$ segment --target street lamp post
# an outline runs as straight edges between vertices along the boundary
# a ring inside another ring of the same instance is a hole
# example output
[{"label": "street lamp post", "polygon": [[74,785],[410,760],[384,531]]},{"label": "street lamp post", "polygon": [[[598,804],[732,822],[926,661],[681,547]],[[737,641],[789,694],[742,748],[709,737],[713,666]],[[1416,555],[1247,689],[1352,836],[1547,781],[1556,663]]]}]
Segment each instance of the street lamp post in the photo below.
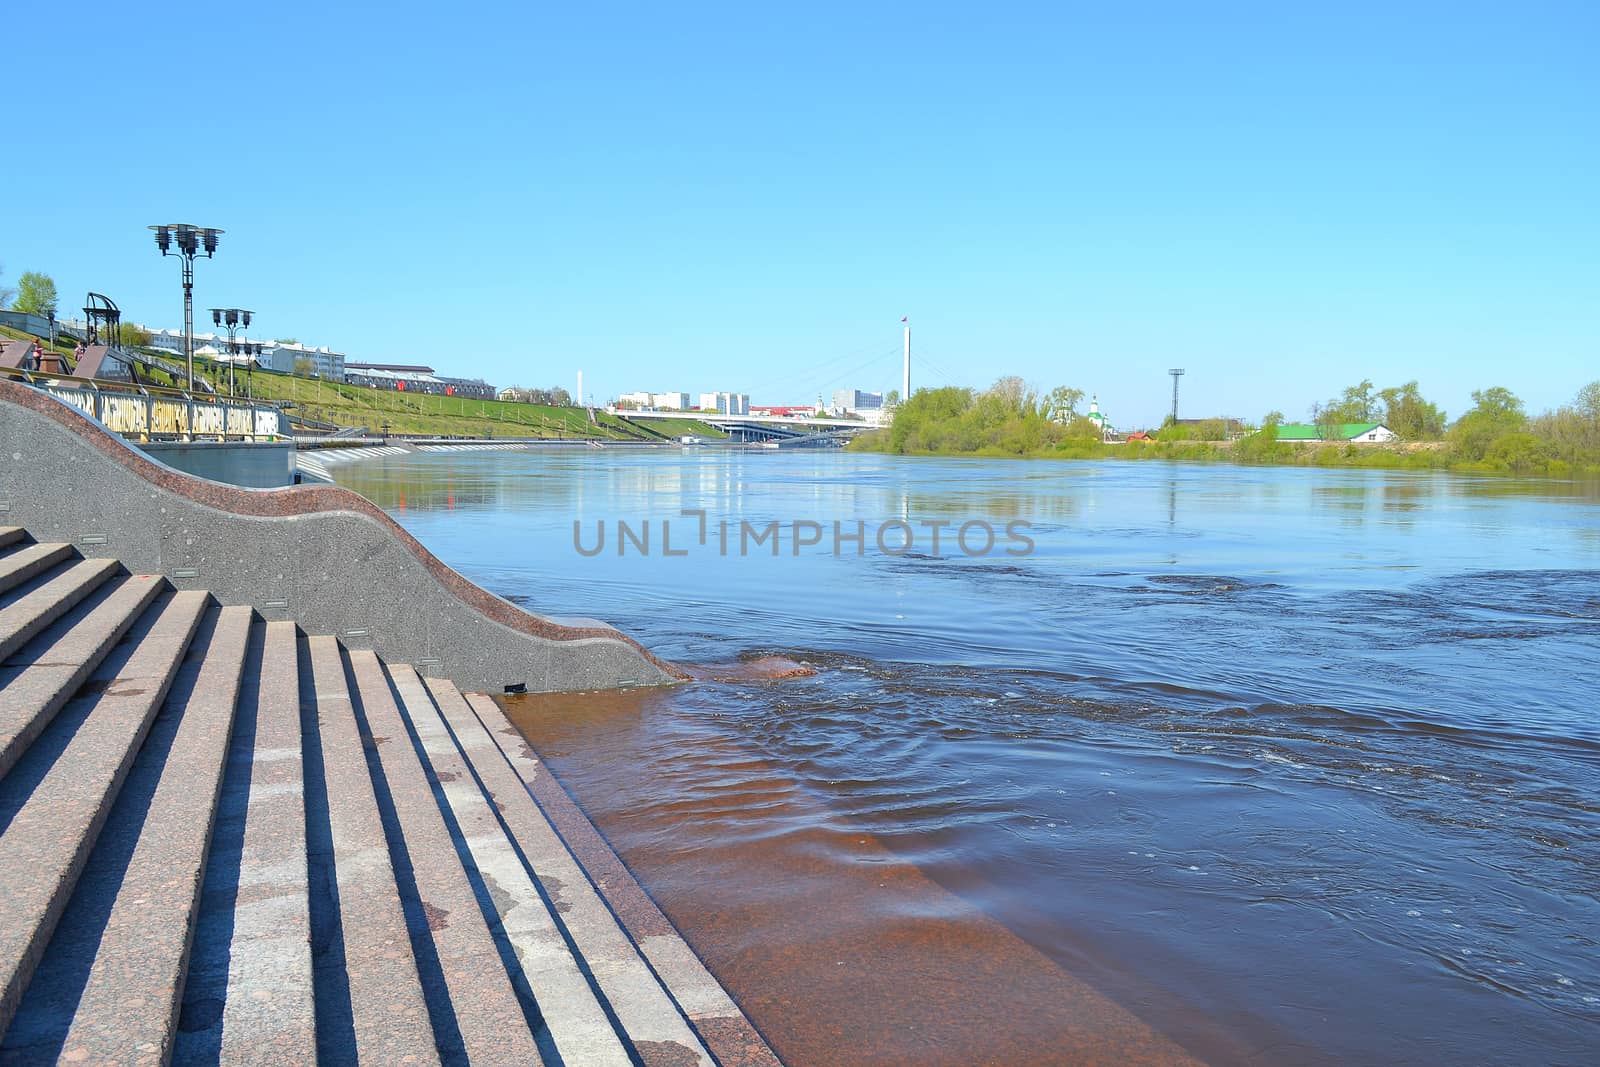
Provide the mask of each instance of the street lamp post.
[{"label": "street lamp post", "polygon": [[259,343],[246,342],[242,347],[247,357],[247,395],[253,402],[253,369],[262,351],[263,346]]},{"label": "street lamp post", "polygon": [[212,307],[211,312],[214,325],[225,328],[229,337],[229,396],[235,395],[235,380],[234,367],[238,353],[238,345],[236,339],[237,331],[242,327],[247,329],[251,326],[253,312],[236,308],[219,309]]},{"label": "street lamp post", "polygon": [[192,300],[194,258],[203,251],[206,259],[214,256],[222,229],[198,227],[188,224],[162,224],[147,227],[154,232],[156,243],[163,256],[176,255],[181,259],[184,296],[187,389],[192,394],[194,386],[193,361],[194,356]]}]

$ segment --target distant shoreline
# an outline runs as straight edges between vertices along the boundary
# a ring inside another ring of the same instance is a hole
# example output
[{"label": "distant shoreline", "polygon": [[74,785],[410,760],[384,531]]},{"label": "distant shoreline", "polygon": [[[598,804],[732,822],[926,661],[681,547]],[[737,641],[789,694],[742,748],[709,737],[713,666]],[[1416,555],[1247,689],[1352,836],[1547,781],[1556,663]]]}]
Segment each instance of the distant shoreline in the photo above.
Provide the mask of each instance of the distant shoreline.
[{"label": "distant shoreline", "polygon": [[1584,480],[1600,477],[1600,466],[1575,466],[1558,459],[1521,467],[1489,460],[1465,460],[1452,456],[1448,442],[1419,442],[1389,445],[1379,444],[1259,442],[1247,438],[1236,441],[1202,442],[1195,441],[1106,443],[1075,440],[1054,446],[1021,451],[990,447],[968,450],[914,450],[894,451],[887,447],[887,435],[880,432],[859,438],[849,446],[849,451],[913,457],[940,458],[1171,461],[1226,463],[1241,466],[1393,470],[1489,475],[1502,477]]}]

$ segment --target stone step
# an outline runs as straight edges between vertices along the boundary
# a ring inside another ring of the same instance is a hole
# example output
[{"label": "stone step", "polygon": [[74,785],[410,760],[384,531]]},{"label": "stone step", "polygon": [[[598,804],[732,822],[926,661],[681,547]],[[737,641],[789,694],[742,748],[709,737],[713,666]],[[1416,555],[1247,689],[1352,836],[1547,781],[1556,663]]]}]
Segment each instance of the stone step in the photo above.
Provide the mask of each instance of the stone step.
[{"label": "stone step", "polygon": [[293,622],[277,621],[254,628],[247,657],[184,993],[180,1028],[173,1050],[173,1064],[249,1064],[315,1063],[317,1056],[307,858],[305,783],[302,747],[298,634]]},{"label": "stone step", "polygon": [[331,888],[337,918],[332,940],[316,961],[317,985],[344,983],[345,997],[338,998],[349,1016],[338,1029],[318,1027],[319,1059],[326,1062],[439,1063],[433,1028],[422,991],[388,847],[348,689],[341,647],[332,636],[311,636],[306,641],[311,666],[320,762],[326,798],[326,816],[334,870]]},{"label": "stone step", "polygon": [[0,663],[4,661],[36,635],[121,569],[117,561],[110,559],[93,559],[74,563],[0,610]]},{"label": "stone step", "polygon": [[695,1027],[711,1051],[724,1064],[737,1062],[742,1067],[782,1067],[766,1042],[569,795],[539,759],[491,697],[474,692],[465,699],[497,742],[539,807],[594,884],[604,886],[606,902],[679,1007]]},{"label": "stone step", "polygon": [[530,1021],[508,975],[418,755],[391,691],[388,676],[373,651],[348,652],[360,712],[365,721],[374,781],[394,812],[390,846],[403,896],[410,898],[412,940],[442,1057],[448,1062],[541,1064]]},{"label": "stone step", "polygon": [[66,560],[75,554],[71,545],[59,543],[43,543],[23,546],[0,557],[0,592],[5,592]]},{"label": "stone step", "polygon": [[292,622],[261,623],[249,607],[218,607],[207,592],[176,592],[161,575],[128,575],[115,560],[81,560],[70,545],[39,545],[17,527],[0,527],[0,1064],[62,1061],[113,1064],[506,1063],[655,1067],[775,1062],[735,1007],[657,910],[611,891],[629,877],[571,803],[554,815],[539,790],[559,789],[491,702],[325,637],[303,637]]},{"label": "stone step", "polygon": [[434,701],[489,796],[547,898],[555,908],[568,939],[587,966],[611,1010],[635,1049],[670,1050],[682,1064],[713,1065],[712,1057],[550,823],[537,806],[514,766],[454,684],[431,678],[425,681]]},{"label": "stone step", "polygon": [[563,1063],[600,1067],[622,1067],[634,1063],[578,963],[517,850],[446,727],[416,671],[403,665],[389,668],[395,688],[476,867],[485,882],[493,887],[492,896],[503,936],[510,942],[551,1039]]},{"label": "stone step", "polygon": [[182,718],[106,926],[103,938],[64,1045],[64,1058],[72,1062],[164,1065],[170,1054],[218,793],[222,778],[253,614],[249,607],[224,607],[200,655],[198,676],[178,711]]},{"label": "stone step", "polygon": [[[230,718],[234,705],[211,685],[220,655],[225,654],[231,626],[220,626],[225,612],[249,615],[248,609],[212,607],[201,622],[186,658],[109,814],[0,1048],[0,1062],[147,1063],[167,1050],[157,1024],[172,1021],[176,1005],[141,987],[157,975],[179,976],[186,943],[150,944],[150,934],[187,932],[194,901],[171,891],[183,885],[182,870],[193,867],[193,851],[185,864],[182,849],[161,849],[152,865],[151,841],[174,841],[207,833],[211,825],[204,803],[190,804],[189,784],[203,784],[207,768],[220,777],[221,754],[198,753],[182,739],[194,736],[197,725]],[[131,980],[116,987],[111,1005],[97,1003],[96,976],[112,953],[130,963],[124,969]],[[67,1041],[75,1017],[107,1030],[139,1025],[122,1043]],[[164,869],[170,855],[179,860],[170,877]],[[135,922],[125,922],[130,904],[135,904]]]},{"label": "stone step", "polygon": [[179,592],[164,598],[139,621],[134,642],[107,660],[75,699],[69,702],[0,783],[0,897],[6,904],[6,922],[0,925],[0,1026],[8,1026],[42,952],[48,942],[154,716],[164,700],[210,597],[204,592]]},{"label": "stone step", "polygon": [[167,584],[161,576],[143,575],[112,581],[110,590],[98,590],[0,666],[0,776],[5,775],[27,747],[96,668]]}]

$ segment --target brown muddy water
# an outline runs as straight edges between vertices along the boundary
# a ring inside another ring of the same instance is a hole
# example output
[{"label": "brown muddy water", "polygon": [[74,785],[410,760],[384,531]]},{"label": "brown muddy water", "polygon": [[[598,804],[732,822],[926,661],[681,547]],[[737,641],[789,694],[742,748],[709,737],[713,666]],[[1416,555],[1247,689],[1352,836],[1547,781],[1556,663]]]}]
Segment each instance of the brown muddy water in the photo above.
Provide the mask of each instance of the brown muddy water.
[{"label": "brown muddy water", "polygon": [[[535,612],[605,617],[668,658],[704,665],[700,680],[666,690],[509,699],[517,724],[789,1064],[1131,1063],[1595,1063],[1600,1035],[1600,497],[1593,486],[1394,473],[1147,464],[905,460],[828,453],[762,454],[689,449],[665,453],[422,455],[334,470],[466,575]],[[985,520],[1002,539],[988,555],[970,556],[948,540],[957,526]],[[738,552],[739,521],[780,524],[780,551]],[[872,531],[898,518],[920,538],[904,555],[880,551]],[[653,527],[649,553],[615,543],[616,520]],[[864,552],[832,546],[833,521],[867,526]],[[1005,555],[1007,522],[1027,521],[1032,553]],[[735,524],[730,552],[718,551],[718,522]],[[934,553],[926,521],[951,521]]]}]

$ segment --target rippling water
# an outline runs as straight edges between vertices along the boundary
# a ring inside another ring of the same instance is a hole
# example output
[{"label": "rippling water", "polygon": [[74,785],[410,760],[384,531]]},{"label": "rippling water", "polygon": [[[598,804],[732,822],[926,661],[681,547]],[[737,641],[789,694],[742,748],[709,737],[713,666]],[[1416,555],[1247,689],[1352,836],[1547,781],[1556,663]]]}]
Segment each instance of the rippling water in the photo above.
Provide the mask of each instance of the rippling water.
[{"label": "rippling water", "polygon": [[[703,662],[779,653],[817,668],[813,678],[693,685],[623,697],[525,700],[512,712],[582,803],[790,1063],[973,1063],[1206,1059],[1214,1062],[1591,1063],[1600,1044],[1600,666],[1600,495],[1593,486],[1418,474],[1155,464],[913,460],[825,453],[589,452],[559,455],[419,456],[336,471],[468,576],[538,612],[605,617],[667,657]],[[830,545],[742,557],[699,545],[682,508],[737,522],[1030,521],[1036,551],[1023,558],[928,552],[834,556]],[[572,530],[654,521],[654,555],[578,554]],[[660,555],[661,520],[688,556]]]}]

